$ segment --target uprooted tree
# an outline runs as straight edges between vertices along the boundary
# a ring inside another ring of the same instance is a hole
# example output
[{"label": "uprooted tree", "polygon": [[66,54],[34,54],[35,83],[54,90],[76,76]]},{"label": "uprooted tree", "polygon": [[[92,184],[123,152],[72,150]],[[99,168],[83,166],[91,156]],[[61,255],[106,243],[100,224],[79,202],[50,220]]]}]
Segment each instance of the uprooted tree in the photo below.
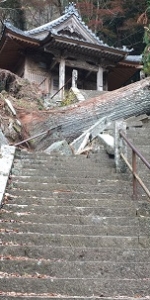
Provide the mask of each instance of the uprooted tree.
[{"label": "uprooted tree", "polygon": [[23,133],[20,139],[22,140],[25,138],[33,136],[49,130],[49,133],[32,140],[31,143],[36,149],[44,149],[51,145],[55,141],[66,139],[69,143],[82,134],[86,130],[93,125],[100,119],[107,116],[110,121],[122,118],[127,118],[131,116],[145,113],[150,115],[150,78],[148,77],[145,79],[111,92],[104,93],[97,97],[84,101],[76,103],[66,107],[61,107],[46,111],[42,109],[40,97],[37,93],[38,90],[36,86],[8,71],[0,70],[0,81],[3,86],[3,97],[8,97],[12,102],[17,112],[17,115],[22,124],[23,129]]},{"label": "uprooted tree", "polygon": [[63,108],[54,109],[50,110],[46,113],[40,113],[40,117],[42,117],[41,121],[37,115],[27,123],[26,121],[26,127],[30,135],[31,136],[42,132],[48,130],[50,130],[48,134],[38,138],[33,141],[34,146],[38,149],[45,149],[55,141],[66,139],[70,143],[101,118],[104,117],[108,117],[109,120],[114,120],[122,118],[127,118],[131,116],[145,113],[150,114],[150,77],[145,79],[137,82],[127,86],[111,92],[106,93],[94,98]]}]

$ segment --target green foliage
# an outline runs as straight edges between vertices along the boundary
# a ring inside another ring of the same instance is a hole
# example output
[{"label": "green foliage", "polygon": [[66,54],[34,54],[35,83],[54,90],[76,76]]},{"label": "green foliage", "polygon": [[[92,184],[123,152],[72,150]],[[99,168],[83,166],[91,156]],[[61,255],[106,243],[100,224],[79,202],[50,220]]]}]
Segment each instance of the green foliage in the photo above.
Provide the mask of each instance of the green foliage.
[{"label": "green foliage", "polygon": [[[150,76],[150,24],[149,24],[144,27],[145,29],[144,37],[143,39],[145,44],[146,44],[145,48],[143,52],[143,70],[146,75]],[[150,0],[147,0],[147,5],[146,14],[149,14],[150,10]]]},{"label": "green foliage", "polygon": [[145,74],[150,75],[150,25],[145,27],[144,41],[146,45],[146,46],[143,53],[143,69]]},{"label": "green foliage", "polygon": [[75,95],[74,94],[70,89],[69,91],[65,92],[64,98],[61,103],[61,106],[67,106],[72,104],[76,102],[77,102],[76,99]]}]

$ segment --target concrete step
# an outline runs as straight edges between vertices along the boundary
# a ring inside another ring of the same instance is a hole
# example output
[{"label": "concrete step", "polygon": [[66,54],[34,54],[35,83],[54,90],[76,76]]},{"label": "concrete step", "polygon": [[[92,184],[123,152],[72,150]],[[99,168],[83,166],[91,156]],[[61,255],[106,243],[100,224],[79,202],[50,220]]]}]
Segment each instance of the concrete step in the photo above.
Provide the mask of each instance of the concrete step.
[{"label": "concrete step", "polygon": [[45,245],[58,246],[62,246],[66,247],[66,246],[70,245],[70,247],[106,247],[119,247],[125,249],[129,249],[140,247],[138,248],[146,247],[144,248],[150,247],[150,237],[144,236],[145,235],[140,236],[138,235],[133,237],[129,235],[130,236],[126,236],[96,235],[89,236],[81,235],[76,235],[54,234],[50,234],[28,233],[14,233],[10,232],[7,236],[5,232],[0,232],[0,244],[3,245],[7,244],[8,245],[24,245],[28,246],[33,245],[43,245],[45,248]]},{"label": "concrete step", "polygon": [[[52,170],[49,168],[44,168],[39,170],[30,168],[31,169],[22,169],[18,167],[19,168],[12,169],[13,174],[19,176],[39,176],[44,177],[42,176],[51,177],[49,178],[56,176],[60,178],[66,177],[85,178],[94,178],[96,177],[102,179],[106,178],[111,179],[113,175],[114,179],[118,179],[118,174],[115,173],[115,169],[104,168],[104,167],[98,169],[97,171],[91,168],[91,170],[85,170],[83,169],[79,171],[77,168],[74,170],[70,169],[72,168],[62,170],[58,169]],[[121,177],[123,176],[121,175],[120,175]]]},{"label": "concrete step", "polygon": [[117,183],[117,181],[120,182],[124,183],[124,181],[128,181],[129,177],[127,174],[126,174],[120,178],[120,174],[116,174],[118,173],[114,174],[113,179],[106,179],[102,178],[100,179],[96,177],[95,178],[87,177],[82,177],[76,176],[78,177],[72,176],[65,176],[58,174],[57,176],[53,174],[49,174],[48,176],[42,176],[42,179],[40,175],[38,176],[19,176],[11,175],[11,180],[12,178],[13,182],[20,182],[18,183],[27,182],[38,182],[53,183],[58,184],[56,183],[67,184],[71,184],[75,183],[96,185],[101,183],[106,184],[113,183],[111,182]]},{"label": "concrete step", "polygon": [[150,249],[145,247],[146,248],[140,248],[139,246],[136,248],[123,249],[119,247],[111,248],[112,247],[107,248],[103,247],[73,247],[67,246],[65,247],[61,246],[57,246],[45,245],[44,247],[41,245],[16,245],[11,245],[0,245],[0,260],[8,259],[8,261],[13,259],[17,260],[21,260],[32,259],[36,264],[40,260],[49,260],[54,262],[58,260],[61,261],[65,260],[70,261],[93,261],[98,262],[96,261],[119,262],[137,262],[135,263],[141,262],[150,263]]},{"label": "concrete step", "polygon": [[17,154],[15,155],[14,162],[17,163],[21,163],[25,164],[25,163],[29,164],[31,160],[31,163],[38,162],[41,164],[46,162],[46,160],[49,164],[52,163],[52,165],[60,165],[64,164],[68,165],[70,163],[78,165],[80,163],[81,165],[81,163],[85,165],[88,164],[92,164],[93,161],[98,162],[102,162],[102,158],[107,163],[111,163],[112,160],[110,156],[104,151],[106,150],[101,151],[101,150],[97,153],[91,153],[88,158],[86,155],[77,155],[67,156],[63,155],[59,156],[55,155],[46,155],[48,154],[43,155],[43,152],[37,154],[34,152],[33,154],[29,154],[25,156],[17,156]]},{"label": "concrete step", "polygon": [[[131,197],[133,193],[131,187],[127,188],[123,191],[124,190],[120,187],[117,194],[114,194],[114,190],[113,188],[107,189],[107,187],[102,189],[99,189],[98,193],[94,192],[85,193],[85,192],[72,191],[69,189],[60,190],[58,189],[54,189],[50,191],[46,191],[26,190],[27,191],[23,190],[16,189],[14,188],[9,190],[9,193],[13,196],[15,196],[19,198],[25,198],[30,197],[37,198],[42,197],[40,198],[54,197],[58,199],[60,198],[63,199],[100,199],[105,199],[112,198],[112,202],[114,200],[124,199],[131,200]],[[124,195],[125,192],[125,197]]]},{"label": "concrete step", "polygon": [[[7,208],[7,206],[15,205],[22,206],[20,205],[28,206],[32,205],[35,206],[39,205],[46,206],[62,206],[77,207],[84,207],[88,206],[91,207],[95,207],[95,208],[99,206],[103,208],[106,207],[116,207],[123,208],[127,208],[132,207],[130,208],[136,207],[134,208],[138,207],[138,203],[138,202],[133,201],[125,199],[119,199],[119,200],[103,198],[87,199],[69,199],[53,197],[45,198],[40,197],[34,198],[33,197],[25,198],[17,197],[18,199],[12,197],[11,199],[5,208]],[[139,203],[143,203],[145,202],[140,201]]]},{"label": "concrete step", "polygon": [[[25,150],[21,150],[17,149],[15,156],[15,159],[20,159],[24,160],[26,159],[28,160],[29,158],[34,159],[51,159],[55,158],[55,161],[61,161],[66,160],[66,157],[62,155],[49,155],[44,152],[40,151],[30,151],[30,152]],[[67,159],[68,161],[68,159],[72,161],[72,159],[77,161],[80,160],[87,160],[87,159],[86,155],[76,155],[71,156],[68,156]],[[106,152],[104,150],[104,146],[102,145],[101,144],[99,149],[102,157],[108,158],[108,156]],[[94,157],[94,153],[92,153],[93,158]]]},{"label": "concrete step", "polygon": [[46,160],[50,166],[50,162],[53,165],[58,165],[62,166],[63,164],[68,165],[70,162],[72,165],[77,164],[75,165],[81,164],[79,165],[83,164],[84,166],[89,165],[91,165],[94,161],[98,163],[102,163],[102,160],[106,162],[108,164],[112,162],[113,161],[104,150],[96,154],[96,156],[93,152],[88,158],[86,155],[79,155],[67,156],[63,155],[59,156],[55,155],[51,156],[52,155],[43,155],[43,153],[37,155],[35,152],[33,154],[29,154],[25,156],[17,157],[17,155],[16,154],[14,162],[16,163],[29,164],[30,162],[34,164],[35,163],[39,162],[39,164],[45,164]]},{"label": "concrete step", "polygon": [[0,296],[6,299],[41,299],[96,299],[111,300],[145,298],[150,294],[150,272],[150,236],[149,232],[150,216],[141,217],[139,209],[143,212],[145,198],[141,197],[139,202],[131,201],[132,185],[128,181],[129,174],[123,176],[115,173],[113,166],[113,160],[106,160],[106,155],[101,151],[102,156],[92,156],[88,159],[83,156],[69,158],[43,155],[42,153],[17,153],[7,191],[9,194],[5,204],[0,213]]},{"label": "concrete step", "polygon": [[39,152],[28,153],[25,155],[24,156],[21,152],[21,156],[16,153],[15,158],[15,163],[19,162],[22,163],[27,163],[27,165],[30,161],[34,163],[35,162],[39,161],[39,163],[46,162],[46,160],[49,164],[52,163],[52,165],[58,165],[59,163],[60,167],[63,163],[66,164],[72,163],[74,166],[74,164],[78,165],[79,163],[84,165],[88,164],[92,164],[94,162],[99,163],[97,162],[102,163],[102,160],[106,162],[108,164],[112,162],[113,160],[109,156],[104,149],[103,145],[101,150],[99,147],[99,152],[97,153],[91,152],[88,157],[85,155],[74,155],[70,156],[60,155],[50,155],[44,154],[42,151],[41,153]]},{"label": "concrete step", "polygon": [[[36,187],[37,186],[31,185],[29,188],[26,184],[26,189],[22,187],[22,189],[18,186],[19,187],[14,187],[10,190],[11,194],[15,194],[17,196],[28,197],[31,195],[34,197],[49,197],[53,195],[53,193],[62,196],[66,195],[66,197],[80,197],[81,199],[88,198],[86,199],[93,198],[97,198],[102,196],[103,199],[103,194],[107,194],[106,198],[110,197],[107,195],[112,195],[112,198],[114,198],[118,199],[118,195],[122,193],[122,198],[124,193],[126,198],[127,199],[131,199],[132,192],[132,188],[129,186],[123,186],[119,185],[116,187],[114,183],[114,185],[96,186],[92,190],[92,187],[90,190],[90,186],[84,187],[86,186],[79,186],[73,185],[75,186],[65,185],[61,185],[57,184],[59,185],[52,185],[46,188],[46,185],[40,185]],[[115,189],[117,194],[114,194],[114,189]]]},{"label": "concrete step", "polygon": [[[17,233],[19,234],[24,233],[49,234],[76,235],[84,235],[91,236],[92,234],[96,236],[96,235],[123,236],[134,236],[132,237],[137,236],[138,233],[139,235],[139,229],[135,226],[119,226],[113,225],[109,226],[103,225],[104,226],[94,225],[84,225],[62,224],[53,224],[49,223],[45,224],[34,223],[16,223],[10,223],[8,224],[7,225],[7,233]],[[2,222],[0,232],[5,232],[6,224]]]},{"label": "concrete step", "polygon": [[[15,299],[18,300],[29,300],[30,298],[33,300],[42,300],[40,299],[49,300],[60,299],[61,296],[61,300],[72,300],[76,299],[87,300],[98,300],[96,299],[110,300],[110,297],[104,297],[94,296],[94,295],[89,297],[87,296],[77,296],[79,297],[73,296],[62,296],[58,294],[58,295],[55,293],[45,293],[41,294],[29,293],[20,293],[18,294],[22,296],[18,296],[17,294],[16,292],[15,295]],[[8,300],[14,300],[14,293],[5,292],[1,292],[1,298],[2,300],[6,300],[6,295]],[[123,297],[123,300],[134,300],[137,298],[131,297]],[[141,297],[137,299],[140,300],[146,300],[148,299],[146,295],[146,297],[143,297],[139,296]],[[116,300],[116,297],[111,297],[111,300]]]},{"label": "concrete step", "polygon": [[141,142],[141,146],[142,145],[148,145],[148,141],[150,137],[150,132],[145,133],[145,130],[141,131],[143,130],[136,132],[132,134],[133,133],[128,133],[127,135],[130,140],[134,141],[138,141],[142,142],[145,141],[145,143],[143,144]]},{"label": "concrete step", "polygon": [[87,296],[110,297],[122,296],[135,297],[139,296],[140,297],[149,296],[150,292],[149,278],[141,279],[95,279],[91,278],[83,279],[85,278],[71,279],[68,278],[64,279],[59,279],[50,277],[46,278],[42,278],[39,281],[38,273],[35,277],[31,277],[27,275],[21,276],[17,276],[10,275],[6,273],[4,278],[0,278],[0,284],[2,292],[8,292],[8,288],[9,286],[9,291],[13,291],[15,293],[33,293],[35,290],[37,294],[52,293],[59,295],[59,297],[66,295],[69,297],[76,295],[76,297],[80,296],[84,297]]},{"label": "concrete step", "polygon": [[95,214],[89,214],[88,216],[78,215],[64,215],[46,214],[42,214],[42,213],[38,215],[31,212],[27,213],[15,213],[17,214],[12,213],[7,210],[3,210],[2,213],[2,219],[0,219],[0,223],[3,222],[21,223],[23,222],[30,223],[37,223],[37,222],[45,224],[49,223],[54,224],[62,224],[83,225],[97,225],[99,224],[100,226],[105,225],[112,226],[112,225],[116,226],[120,225],[121,226],[137,226],[139,223],[138,217],[129,216],[113,216],[115,217],[110,216],[110,217],[94,215]]},{"label": "concrete step", "polygon": [[30,214],[43,215],[50,215],[48,214],[60,215],[69,216],[67,215],[74,216],[87,216],[91,215],[103,217],[128,216],[136,216],[136,211],[135,207],[131,207],[131,206],[127,208],[113,207],[113,205],[110,207],[103,207],[99,206],[95,207],[83,207],[79,206],[79,207],[75,206],[69,207],[71,206],[45,206],[41,205],[21,206],[6,205],[5,208],[5,212],[8,211],[9,215],[16,214],[14,215]]},{"label": "concrete step", "polygon": [[[39,165],[38,161],[36,165],[36,163],[32,164],[31,163],[23,165],[15,165],[15,169],[23,173],[20,175],[27,175],[27,172],[29,172],[28,176],[29,174],[30,176],[31,170],[33,173],[35,169],[37,171],[37,175],[35,174],[36,176],[40,174],[39,170],[40,171],[42,171],[42,175],[44,175],[45,172],[45,176],[54,172],[54,174],[59,174],[59,172],[63,172],[66,173],[68,172],[74,174],[74,172],[78,174],[77,177],[81,171],[81,175],[80,178],[85,172],[89,174],[92,173],[96,178],[97,174],[102,174],[102,170],[103,171],[107,174],[109,168],[109,172],[114,173],[115,173],[115,168],[112,167],[112,168],[104,163],[100,165],[94,166],[94,164],[90,166],[89,164],[86,166],[85,166],[80,163],[80,165],[79,166],[75,165],[70,168],[70,164],[66,165],[65,164],[61,167],[62,166],[54,166],[50,165],[49,168],[47,163]],[[113,161],[113,165],[114,167],[114,163]],[[13,171],[15,170],[13,169],[12,169]]]},{"label": "concrete step", "polygon": [[[114,188],[119,192],[119,190],[123,189],[125,190],[127,187],[127,190],[129,186],[129,182],[125,181],[111,180],[107,181],[107,180],[102,182],[100,181],[95,185],[84,183],[79,183],[73,182],[69,184],[69,183],[63,184],[65,183],[61,183],[55,182],[57,183],[51,183],[51,181],[45,183],[41,177],[41,181],[39,182],[16,182],[16,181],[12,183],[13,188],[18,188],[22,190],[33,190],[50,191],[55,189],[62,190],[69,189],[72,191],[84,192],[88,193],[94,191],[92,192],[97,192],[105,190],[109,191],[108,192]],[[121,189],[120,188],[121,185]]]},{"label": "concrete step", "polygon": [[84,278],[100,279],[104,280],[109,278],[109,280],[113,279],[137,279],[141,278],[142,279],[149,278],[150,263],[136,262],[111,262],[113,261],[108,262],[98,261],[95,264],[95,261],[56,261],[52,261],[43,259],[36,261],[28,258],[15,260],[15,257],[13,260],[3,259],[1,262],[1,270],[0,272],[5,273],[9,272],[9,274],[15,273],[20,275],[20,277],[25,275],[29,275],[32,277],[36,276],[37,274],[46,276],[50,278],[68,278],[72,279],[79,278]]}]

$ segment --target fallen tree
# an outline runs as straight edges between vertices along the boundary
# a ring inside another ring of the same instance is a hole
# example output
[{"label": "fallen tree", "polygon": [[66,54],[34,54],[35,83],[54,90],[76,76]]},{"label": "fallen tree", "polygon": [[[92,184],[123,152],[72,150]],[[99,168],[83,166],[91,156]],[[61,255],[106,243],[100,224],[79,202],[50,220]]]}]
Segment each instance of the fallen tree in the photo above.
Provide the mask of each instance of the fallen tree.
[{"label": "fallen tree", "polygon": [[38,115],[32,114],[32,117],[28,116],[29,122],[25,121],[23,117],[21,122],[26,122],[26,127],[28,131],[30,136],[40,133],[44,131],[49,130],[48,134],[44,136],[41,136],[36,139],[34,139],[33,144],[37,149],[45,149],[49,146],[54,142],[59,140],[66,139],[70,143],[102,117],[108,117],[109,120],[114,120],[122,118],[127,118],[134,115],[146,114],[150,114],[150,77],[119,89],[114,91],[103,94],[100,96],[66,107],[55,109],[50,110],[46,113],[40,113],[40,120]]}]

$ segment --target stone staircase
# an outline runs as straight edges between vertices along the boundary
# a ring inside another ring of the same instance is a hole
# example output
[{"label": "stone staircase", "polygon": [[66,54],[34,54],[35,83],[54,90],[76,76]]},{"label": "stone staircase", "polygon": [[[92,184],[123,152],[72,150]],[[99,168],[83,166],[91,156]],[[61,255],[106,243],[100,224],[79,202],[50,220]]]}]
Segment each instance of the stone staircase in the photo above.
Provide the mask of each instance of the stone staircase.
[{"label": "stone staircase", "polygon": [[120,175],[115,172],[113,159],[109,159],[102,146],[99,153],[93,154],[88,157],[84,156],[67,157],[63,156],[49,156],[41,152],[16,151],[13,167],[0,215],[0,296],[2,300],[11,299],[23,300],[58,299],[66,300],[77,299],[102,299],[107,300],[124,299],[150,299],[150,237],[149,233],[150,223],[150,215],[144,216],[140,210],[141,205],[145,205],[146,197],[141,194],[138,201],[132,201],[132,190],[129,173]]}]

